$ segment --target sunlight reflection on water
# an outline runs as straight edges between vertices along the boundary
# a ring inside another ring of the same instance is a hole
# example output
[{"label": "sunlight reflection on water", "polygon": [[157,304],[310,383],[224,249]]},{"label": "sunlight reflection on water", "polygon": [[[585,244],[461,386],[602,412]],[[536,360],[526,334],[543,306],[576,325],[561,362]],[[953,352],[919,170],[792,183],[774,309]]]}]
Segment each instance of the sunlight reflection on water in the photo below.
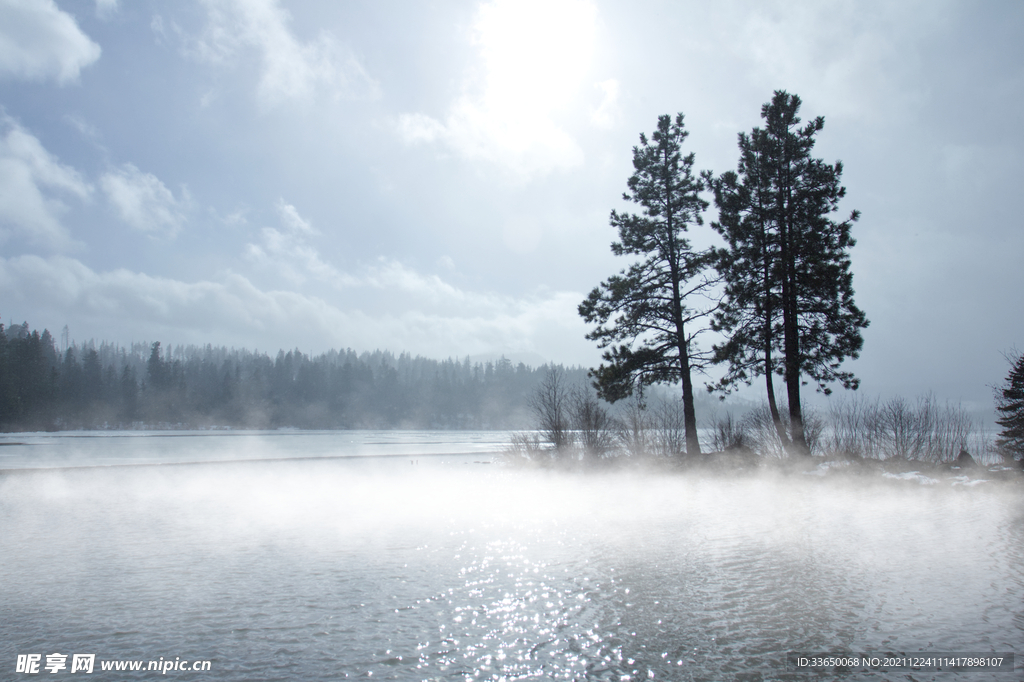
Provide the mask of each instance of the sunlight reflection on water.
[{"label": "sunlight reflection on water", "polygon": [[1024,506],[1019,488],[942,489],[889,482],[855,488],[817,479],[729,479],[661,474],[572,475],[455,464],[444,466],[355,465],[342,461],[24,473],[0,477],[0,571],[4,617],[0,619],[0,665],[13,664],[16,653],[86,652],[103,659],[180,656],[214,661],[204,679],[330,679],[357,677],[404,680],[525,679],[811,679],[815,676],[786,669],[788,651],[1012,651],[1024,638]]}]

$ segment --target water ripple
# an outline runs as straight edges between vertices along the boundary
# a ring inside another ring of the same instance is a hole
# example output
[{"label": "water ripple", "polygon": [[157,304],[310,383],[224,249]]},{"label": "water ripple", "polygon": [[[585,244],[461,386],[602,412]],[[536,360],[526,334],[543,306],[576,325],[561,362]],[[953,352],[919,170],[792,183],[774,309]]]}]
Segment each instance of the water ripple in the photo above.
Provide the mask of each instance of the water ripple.
[{"label": "water ripple", "polygon": [[17,653],[86,652],[105,658],[187,657],[213,660],[217,679],[335,679],[512,680],[516,679],[625,680],[814,679],[785,668],[788,651],[947,650],[1012,651],[1024,638],[1024,505],[1018,490],[910,488],[895,496],[891,487],[848,489],[827,481],[722,481],[660,476],[580,477],[514,472],[367,473],[333,465],[263,467],[248,471],[106,472],[25,475],[0,482],[0,573],[4,616],[0,621],[0,659],[11,661]]}]

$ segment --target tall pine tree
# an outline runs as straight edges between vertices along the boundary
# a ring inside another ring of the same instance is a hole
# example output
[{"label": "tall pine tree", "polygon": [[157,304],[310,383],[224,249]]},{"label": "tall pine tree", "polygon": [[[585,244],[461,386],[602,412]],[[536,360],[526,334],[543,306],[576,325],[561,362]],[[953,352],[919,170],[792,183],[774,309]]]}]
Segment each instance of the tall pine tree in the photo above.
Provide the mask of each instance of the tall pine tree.
[{"label": "tall pine tree", "polygon": [[[815,380],[818,390],[828,394],[831,382],[840,381],[845,388],[855,389],[860,382],[850,372],[839,370],[844,359],[857,357],[863,344],[861,330],[869,324],[863,312],[854,304],[849,249],[855,245],[850,228],[860,215],[856,210],[844,222],[833,219],[846,189],[841,185],[842,163],[828,164],[811,156],[816,134],[824,128],[823,116],[800,127],[800,97],[776,90],[771,102],[764,105],[761,114],[766,126],[739,136],[740,158],[738,169],[711,180],[720,219],[712,225],[725,239],[729,247],[720,254],[719,269],[726,283],[725,298],[714,325],[727,334],[729,340],[715,347],[717,359],[730,365],[719,387],[726,388],[737,381],[750,382],[754,376],[764,375],[773,417],[782,442],[796,452],[808,453],[801,408],[800,389],[805,376]],[[788,433],[775,403],[772,374],[784,376],[789,415]]]},{"label": "tall pine tree", "polygon": [[587,337],[606,349],[603,364],[591,372],[600,395],[611,402],[629,396],[635,385],[680,382],[682,390],[687,454],[700,454],[691,372],[704,364],[705,358],[695,353],[694,338],[703,328],[699,319],[708,316],[714,305],[702,295],[712,284],[705,274],[711,261],[711,251],[694,251],[684,235],[690,224],[702,225],[702,213],[709,204],[699,196],[705,188],[703,180],[693,173],[694,154],[682,155],[681,147],[689,133],[684,129],[682,113],[673,119],[667,115],[659,116],[657,129],[649,139],[641,133],[641,144],[633,149],[634,174],[627,180],[628,191],[622,197],[643,207],[641,214],[611,212],[610,224],[618,229],[619,240],[610,246],[616,256],[639,256],[640,260],[596,287],[578,309],[585,321],[599,325]]}]

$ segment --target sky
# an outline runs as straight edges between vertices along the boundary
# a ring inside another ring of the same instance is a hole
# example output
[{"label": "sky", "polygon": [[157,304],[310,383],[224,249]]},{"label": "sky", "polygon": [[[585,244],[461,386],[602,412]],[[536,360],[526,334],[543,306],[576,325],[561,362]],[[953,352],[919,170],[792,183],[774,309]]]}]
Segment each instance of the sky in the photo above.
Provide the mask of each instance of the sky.
[{"label": "sky", "polygon": [[[860,209],[852,255],[856,302],[870,321],[861,358],[847,362],[867,396],[927,396],[986,407],[1010,368],[1003,354],[1024,347],[1024,216],[1019,209],[1024,153],[1024,6],[1018,2],[903,1],[613,2],[600,0],[365,2],[246,0],[118,1],[0,0],[0,323],[68,331],[72,340],[222,345],[262,350],[385,349],[430,357],[499,356],[594,366],[601,358],[575,308],[592,288],[629,264],[610,252],[609,211],[632,209],[622,198],[640,132],[652,132],[660,114],[684,113],[697,168],[720,173],[737,166],[737,134],[760,124],[760,108],[778,88],[801,96],[803,119],[825,116],[814,155],[844,164],[842,214]],[[707,224],[690,228],[696,246],[721,243]]]}]

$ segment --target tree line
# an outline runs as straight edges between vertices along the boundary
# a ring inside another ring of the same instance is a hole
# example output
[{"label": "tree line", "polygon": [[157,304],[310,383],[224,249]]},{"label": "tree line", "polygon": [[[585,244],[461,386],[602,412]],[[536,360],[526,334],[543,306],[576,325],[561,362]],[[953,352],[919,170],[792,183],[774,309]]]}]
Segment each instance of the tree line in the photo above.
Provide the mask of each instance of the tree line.
[{"label": "tree line", "polygon": [[28,322],[5,329],[0,323],[0,431],[112,428],[199,428],[203,427],[344,429],[351,428],[511,429],[528,427],[533,422],[528,401],[551,369],[577,381],[585,381],[586,369],[547,365],[536,368],[502,358],[494,362],[471,362],[469,358],[438,360],[380,351],[358,353],[350,349],[311,355],[298,350],[280,351],[273,357],[266,353],[207,345],[163,347],[160,342],[119,345],[107,342],[71,344],[59,352],[50,331],[30,331]]}]

